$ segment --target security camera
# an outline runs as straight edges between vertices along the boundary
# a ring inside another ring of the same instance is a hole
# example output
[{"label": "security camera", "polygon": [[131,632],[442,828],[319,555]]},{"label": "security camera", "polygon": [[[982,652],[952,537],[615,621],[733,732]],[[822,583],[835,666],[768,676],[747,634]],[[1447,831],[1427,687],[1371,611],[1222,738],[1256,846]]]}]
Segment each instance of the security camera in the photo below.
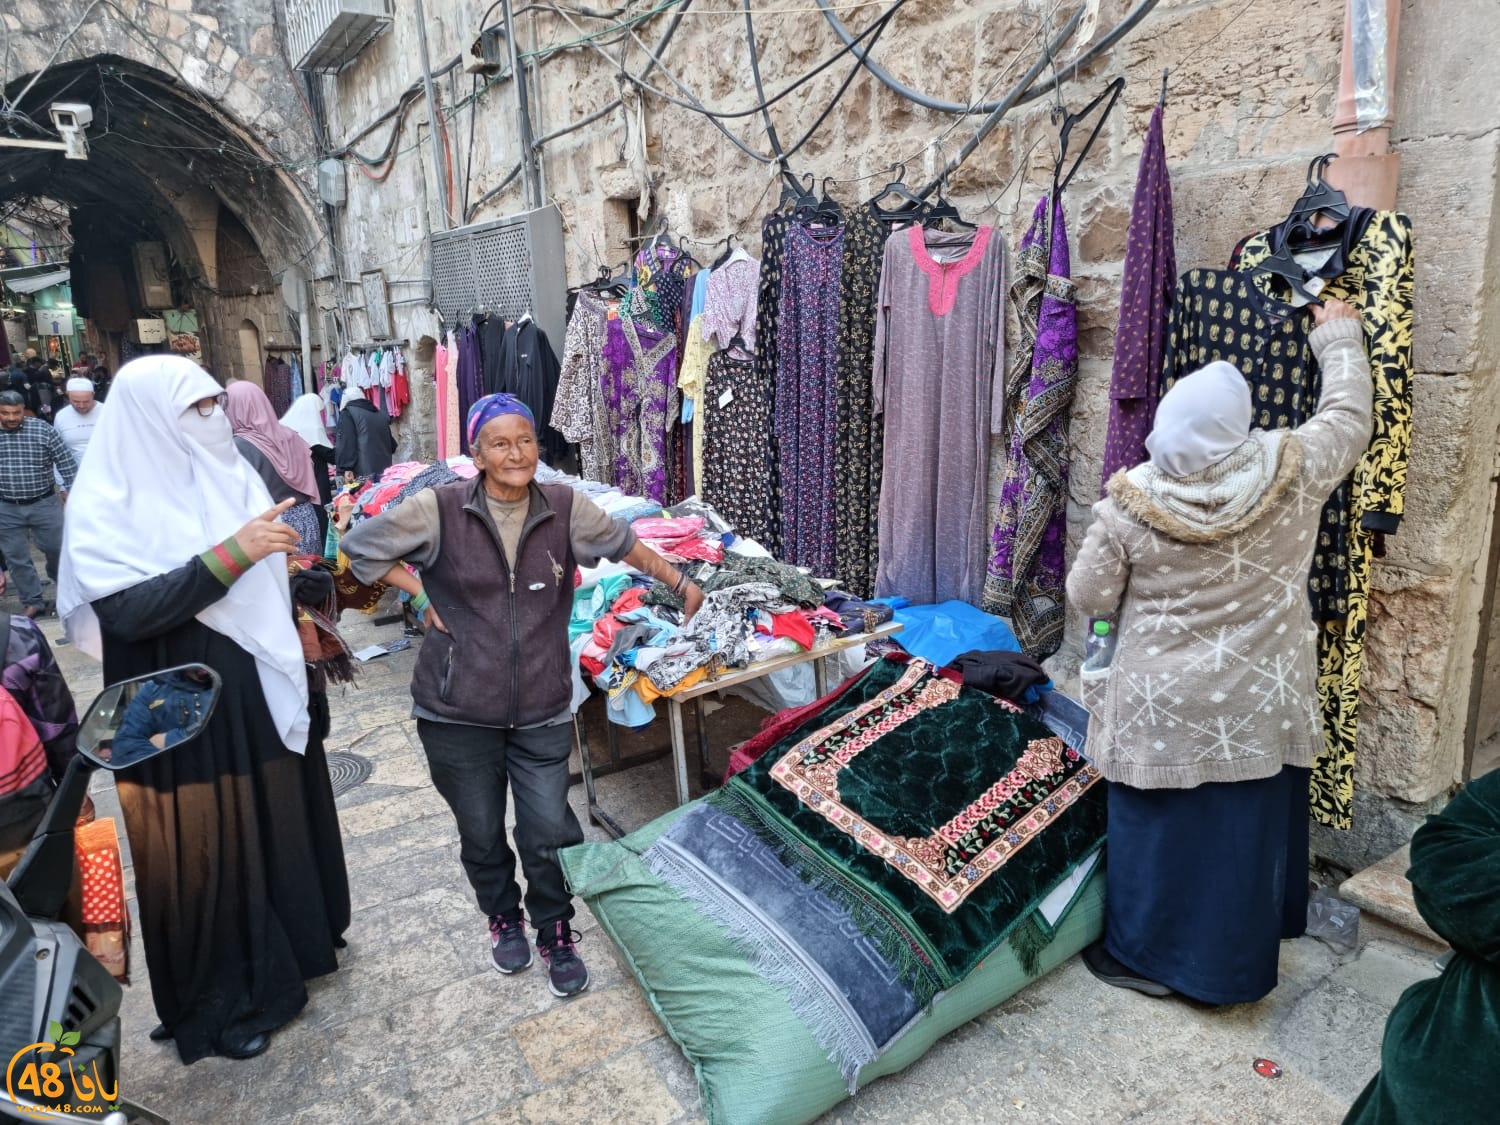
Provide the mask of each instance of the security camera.
[{"label": "security camera", "polygon": [[66,145],[65,155],[69,159],[88,159],[86,130],[93,120],[92,108],[88,104],[57,102],[49,105],[49,113],[54,126]]},{"label": "security camera", "polygon": [[49,113],[56,129],[62,134],[85,131],[93,119],[92,107],[84,103],[71,103],[57,102],[49,105]]}]

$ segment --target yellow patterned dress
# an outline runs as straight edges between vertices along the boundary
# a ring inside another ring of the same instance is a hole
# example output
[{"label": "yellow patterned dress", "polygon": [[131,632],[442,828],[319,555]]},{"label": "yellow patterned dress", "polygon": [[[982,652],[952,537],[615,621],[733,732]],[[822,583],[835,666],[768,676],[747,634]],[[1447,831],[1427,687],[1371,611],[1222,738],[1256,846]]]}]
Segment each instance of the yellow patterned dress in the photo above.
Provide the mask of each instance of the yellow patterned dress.
[{"label": "yellow patterned dress", "polygon": [[[1346,256],[1343,273],[1328,280],[1320,296],[1340,300],[1359,309],[1374,383],[1374,434],[1369,449],[1326,509],[1313,576],[1314,615],[1319,623],[1319,695],[1322,700],[1325,750],[1313,767],[1313,817],[1336,828],[1349,828],[1355,794],[1355,742],[1359,732],[1359,681],[1364,663],[1365,626],[1370,610],[1370,571],[1378,537],[1399,528],[1406,498],[1407,459],[1412,445],[1412,297],[1413,277],[1412,220],[1396,211],[1376,211]],[[1272,254],[1268,234],[1257,234],[1240,246],[1235,263],[1241,270],[1252,270]],[[1262,288],[1283,283],[1260,274]]]}]

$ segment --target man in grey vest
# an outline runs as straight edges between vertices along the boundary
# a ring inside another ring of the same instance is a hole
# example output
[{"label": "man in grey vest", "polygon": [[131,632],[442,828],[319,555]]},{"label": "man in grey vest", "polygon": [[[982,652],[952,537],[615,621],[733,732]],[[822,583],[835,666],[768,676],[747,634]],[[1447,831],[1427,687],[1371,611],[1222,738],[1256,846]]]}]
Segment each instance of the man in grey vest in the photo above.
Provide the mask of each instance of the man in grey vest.
[{"label": "man in grey vest", "polygon": [[[492,963],[502,973],[511,974],[532,964],[515,873],[516,852],[527,879],[525,901],[555,996],[581,993],[589,979],[569,923],[575,912],[557,858],[558,850],[582,842],[582,829],[568,802],[572,685],[567,627],[573,604],[575,567],[620,560],[674,587],[684,597],[690,617],[702,603],[702,592],[635,536],[628,525],[565,485],[538,485],[534,479],[539,453],[534,417],[524,403],[505,393],[481,398],[468,412],[467,433],[479,478],[426,490],[347,532],[340,545],[360,582],[381,581],[408,592],[428,627],[412,682],[414,713],[435,786],[455,814],[461,838],[461,857],[481,910],[489,916]],[[505,825],[507,786],[516,801],[515,853],[507,843]],[[403,566],[407,562],[421,571],[419,580]]]}]

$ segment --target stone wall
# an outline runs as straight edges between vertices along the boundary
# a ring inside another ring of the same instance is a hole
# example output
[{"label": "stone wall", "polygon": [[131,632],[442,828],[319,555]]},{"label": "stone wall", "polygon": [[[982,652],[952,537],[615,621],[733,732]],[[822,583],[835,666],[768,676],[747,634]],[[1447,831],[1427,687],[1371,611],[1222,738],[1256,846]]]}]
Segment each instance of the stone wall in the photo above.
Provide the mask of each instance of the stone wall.
[{"label": "stone wall", "polygon": [[[1459,776],[1470,701],[1492,494],[1500,320],[1494,315],[1500,235],[1494,188],[1500,137],[1486,63],[1500,48],[1500,25],[1492,0],[1408,0],[1403,4],[1394,143],[1403,158],[1399,205],[1414,219],[1418,236],[1416,428],[1405,522],[1375,574],[1359,761],[1360,829],[1319,838],[1322,851],[1350,867],[1410,830],[1413,815],[1444,798]],[[1083,533],[1097,489],[1123,242],[1141,139],[1166,66],[1171,68],[1166,123],[1175,198],[1179,267],[1222,264],[1239,238],[1281,218],[1298,194],[1309,158],[1329,149],[1341,45],[1342,5],[1228,0],[1163,0],[1135,31],[1062,89],[1066,104],[1079,107],[1118,74],[1127,77],[1126,95],[1068,193],[1068,218],[1080,291],[1081,379],[1073,420],[1072,539]],[[1037,0],[911,0],[885,31],[873,53],[897,78],[935,97],[958,101],[997,99],[1034,62],[1050,4]],[[700,116],[647,95],[643,104],[648,206],[707,256],[721,237],[735,232],[755,251],[760,221],[780,186]],[[878,190],[893,159],[904,159],[913,184],[954,153],[978,123],[914,106],[862,73],[792,167],[839,179],[832,192],[847,203]],[[635,117],[618,110],[544,147],[545,188],[566,217],[569,278],[576,284],[626,256],[627,213],[643,190]],[[395,168],[381,184],[351,170],[342,233],[350,272],[381,265],[393,279],[421,274],[421,238],[442,207],[420,102],[408,115]],[[954,176],[950,194],[967,215],[997,224],[1014,245],[1051,173],[1055,132],[1046,98],[1015,110]],[[707,12],[686,15],[662,58],[668,70],[710,106],[733,109],[755,103],[743,18]],[[398,4],[396,27],[326,88],[335,143],[386,109],[419,74],[412,7]],[[446,139],[471,204],[502,181],[517,159],[513,90],[501,79],[455,117]],[[613,64],[590,50],[551,55],[539,71],[534,131],[540,137],[606,104],[619,93]],[[773,5],[793,10],[756,19],[765,89],[774,93],[839,47],[811,5]],[[427,29],[435,68],[469,46],[486,3],[429,0]],[[811,126],[848,70],[843,60],[772,109],[784,145]],[[520,19],[523,48],[567,42],[603,24],[539,15]],[[480,222],[523,209],[518,182],[472,214]],[[750,148],[767,151],[759,116],[724,122]],[[466,79],[438,81],[445,107],[470,96]],[[1104,0],[1095,38],[1127,9],[1123,0]],[[405,331],[430,330],[418,305],[397,310]],[[634,30],[653,45],[670,19],[659,15]],[[1076,621],[1059,671],[1080,644]],[[859,29],[873,8],[843,13]],[[638,70],[645,55],[632,45],[626,65]],[[681,97],[659,70],[649,81]],[[361,146],[378,151],[382,129]]]}]

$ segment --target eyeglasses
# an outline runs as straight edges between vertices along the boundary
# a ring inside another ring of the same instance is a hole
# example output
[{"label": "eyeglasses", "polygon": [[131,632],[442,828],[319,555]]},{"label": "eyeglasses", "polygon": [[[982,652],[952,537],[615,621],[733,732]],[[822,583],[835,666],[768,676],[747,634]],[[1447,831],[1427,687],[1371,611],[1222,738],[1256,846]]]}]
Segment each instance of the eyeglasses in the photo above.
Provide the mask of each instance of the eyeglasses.
[{"label": "eyeglasses", "polygon": [[216,396],[200,400],[195,405],[198,414],[203,417],[208,417],[212,415],[215,407],[222,409],[227,407],[227,393],[221,393]]}]

